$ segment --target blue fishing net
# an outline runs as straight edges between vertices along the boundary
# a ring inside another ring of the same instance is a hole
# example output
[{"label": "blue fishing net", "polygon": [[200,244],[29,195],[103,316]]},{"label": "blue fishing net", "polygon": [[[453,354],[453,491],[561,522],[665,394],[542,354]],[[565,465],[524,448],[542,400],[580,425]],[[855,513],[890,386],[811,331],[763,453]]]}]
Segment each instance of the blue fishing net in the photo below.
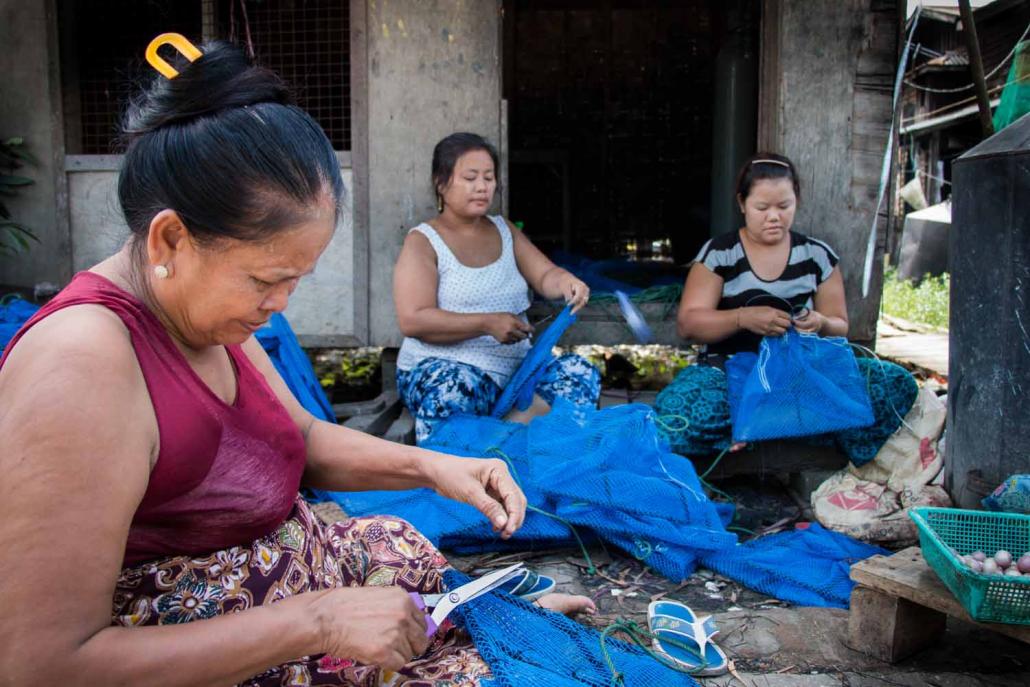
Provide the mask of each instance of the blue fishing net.
[{"label": "blue fishing net", "polygon": [[[527,603],[510,594],[493,592],[463,604],[450,614],[449,619],[469,632],[478,651],[490,667],[494,678],[484,682],[484,687],[563,687],[572,686],[605,687],[616,685],[648,687],[659,686],[698,685],[690,676],[665,667],[636,645],[612,638],[601,639],[601,634],[564,616]],[[448,571],[444,576],[449,589],[468,582],[468,578],[460,572]]]},{"label": "blue fishing net", "polygon": [[798,605],[848,608],[851,591],[854,586],[849,573],[851,565],[874,555],[891,555],[887,550],[860,542],[842,534],[831,531],[813,523],[808,528],[770,535],[718,552],[703,559],[704,565],[755,590]]},{"label": "blue fishing net", "polygon": [[[881,551],[814,526],[806,532],[776,535],[738,546],[736,536],[725,530],[732,516],[732,506],[709,501],[689,460],[671,453],[658,428],[653,410],[643,405],[624,405],[598,411],[557,399],[551,412],[525,425],[487,417],[455,416],[437,426],[425,447],[465,457],[496,457],[506,461],[532,506],[521,529],[508,541],[498,538],[483,516],[470,506],[441,497],[428,489],[368,492],[316,492],[320,498],[336,500],[350,516],[389,514],[408,520],[439,547],[461,553],[506,549],[525,550],[563,546],[599,539],[632,554],[675,582],[690,577],[699,561],[739,581],[789,602],[816,605],[845,606],[852,584],[846,571],[851,562]],[[261,337],[291,388],[308,410],[319,417],[330,410],[312,369],[283,317]],[[545,668],[573,674],[575,663],[557,662]],[[561,651],[582,651],[570,636]],[[486,634],[493,631],[485,617],[480,626]],[[516,659],[534,654],[514,654]]]},{"label": "blue fishing net", "polygon": [[585,540],[596,539],[623,550],[675,582],[689,577],[701,562],[742,582],[786,601],[809,605],[842,606],[852,585],[847,570],[851,561],[880,551],[863,545],[845,546],[846,537],[817,528],[798,534],[774,536],[741,546],[727,528],[733,508],[708,499],[690,461],[671,452],[658,431],[653,410],[645,405],[629,404],[600,410],[578,407],[558,398],[551,412],[524,425],[488,418],[456,415],[437,426],[424,447],[465,457],[496,457],[505,460],[531,503],[524,525],[507,543],[498,538],[481,514],[470,507],[442,498],[427,490],[395,492],[327,493],[352,516],[386,513],[408,520],[440,548],[465,553],[491,550],[545,548],[576,544],[575,533]]},{"label": "blue fishing net", "polygon": [[18,331],[38,310],[39,306],[31,303],[15,295],[9,295],[0,300],[0,354]]},{"label": "blue fishing net", "polygon": [[780,337],[765,337],[761,342],[757,360],[746,377],[742,373],[748,360],[735,355],[726,364],[733,441],[752,441],[816,435],[872,425],[875,421],[865,382],[860,373],[854,356],[846,339],[835,337],[828,338],[801,334],[792,329]]},{"label": "blue fishing net", "polygon": [[299,402],[317,418],[336,423],[335,414],[315,374],[310,361],[302,349],[286,318],[281,313],[274,313],[267,324],[256,332],[256,337],[271,359],[276,369]]},{"label": "blue fishing net", "polygon": [[571,313],[571,306],[566,306],[547,329],[536,338],[532,347],[523,360],[502,392],[491,413],[494,418],[504,417],[514,407],[524,411],[531,405],[535,387],[547,366],[553,359],[553,349],[563,334],[576,320],[576,316]]}]

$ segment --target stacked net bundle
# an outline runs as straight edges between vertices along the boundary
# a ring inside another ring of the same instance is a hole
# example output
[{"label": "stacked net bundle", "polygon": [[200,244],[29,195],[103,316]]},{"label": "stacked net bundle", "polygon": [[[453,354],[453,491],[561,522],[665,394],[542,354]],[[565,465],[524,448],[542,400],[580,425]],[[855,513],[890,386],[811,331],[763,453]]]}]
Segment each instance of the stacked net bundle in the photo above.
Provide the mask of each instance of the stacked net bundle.
[{"label": "stacked net bundle", "polygon": [[[625,687],[680,686],[688,687],[699,684],[688,675],[664,666],[637,645],[602,635],[560,614],[544,610],[509,594],[493,592],[477,598],[458,607],[448,618],[469,632],[477,649],[492,670],[493,679],[484,683],[484,687],[561,687],[572,686],[605,687],[620,685]],[[449,589],[469,581],[458,571],[449,571],[444,576]]]},{"label": "stacked net bundle", "polygon": [[707,456],[716,454],[730,447],[729,416],[726,373],[715,367],[700,365],[691,365],[675,378],[656,398],[655,409],[662,421],[660,431],[675,453],[686,456]]}]

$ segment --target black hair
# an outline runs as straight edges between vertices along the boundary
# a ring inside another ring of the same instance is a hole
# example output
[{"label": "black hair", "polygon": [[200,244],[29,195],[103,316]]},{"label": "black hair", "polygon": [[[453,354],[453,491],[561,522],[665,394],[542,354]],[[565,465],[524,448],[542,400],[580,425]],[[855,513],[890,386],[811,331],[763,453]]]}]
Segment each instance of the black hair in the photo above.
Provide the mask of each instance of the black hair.
[{"label": "black hair", "polygon": [[344,188],[335,152],[321,128],[309,115],[295,105],[287,85],[272,71],[252,65],[240,49],[221,41],[201,45],[202,56],[191,63],[182,58],[173,62],[180,74],[172,80],[159,75],[151,86],[130,104],[124,120],[122,139],[127,146],[118,184],[119,200],[127,223],[136,240],[146,236],[153,217],[164,208],[174,210],[198,243],[225,238],[260,240],[306,219],[312,206],[329,199],[338,212]]},{"label": "black hair", "polygon": [[779,154],[767,152],[759,152],[752,156],[746,161],[738,172],[736,184],[736,193],[741,202],[747,199],[753,185],[757,181],[771,179],[787,179],[791,181],[796,198],[800,202],[801,194],[800,183],[796,168],[791,160],[785,156]]},{"label": "black hair", "polygon": [[452,177],[456,163],[461,156],[469,152],[480,150],[487,152],[491,158],[495,169],[495,179],[500,182],[499,163],[497,149],[483,137],[477,134],[464,132],[457,132],[449,135],[438,142],[434,148],[432,159],[432,172],[431,177],[434,191],[438,197],[442,195],[441,190],[448,184]]}]

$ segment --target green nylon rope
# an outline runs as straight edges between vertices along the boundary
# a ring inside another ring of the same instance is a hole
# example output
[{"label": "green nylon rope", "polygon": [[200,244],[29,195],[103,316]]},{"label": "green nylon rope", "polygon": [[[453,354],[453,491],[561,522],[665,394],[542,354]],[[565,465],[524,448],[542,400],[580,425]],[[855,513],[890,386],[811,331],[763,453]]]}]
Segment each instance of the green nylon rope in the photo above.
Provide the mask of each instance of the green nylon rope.
[{"label": "green nylon rope", "polygon": [[[527,503],[527,510],[546,516],[564,524],[572,533],[575,538],[587,565],[587,573],[591,575],[595,575],[597,570],[582,539],[574,525],[566,519],[556,514],[551,513]],[[497,447],[490,447],[485,453],[494,455],[504,460],[517,484],[521,487],[521,481],[513,462],[506,454]]]},{"label": "green nylon rope", "polygon": [[607,648],[606,642],[617,633],[623,635],[642,650],[645,654],[665,667],[680,673],[695,675],[707,668],[708,664],[706,658],[699,653],[695,646],[671,637],[662,637],[661,642],[680,648],[696,658],[701,664],[695,668],[687,668],[661,654],[657,653],[652,647],[652,642],[655,637],[649,630],[630,620],[618,618],[602,631],[600,637],[600,646],[603,658],[611,674],[610,686],[615,687],[621,687],[625,684],[623,674],[619,672]]}]

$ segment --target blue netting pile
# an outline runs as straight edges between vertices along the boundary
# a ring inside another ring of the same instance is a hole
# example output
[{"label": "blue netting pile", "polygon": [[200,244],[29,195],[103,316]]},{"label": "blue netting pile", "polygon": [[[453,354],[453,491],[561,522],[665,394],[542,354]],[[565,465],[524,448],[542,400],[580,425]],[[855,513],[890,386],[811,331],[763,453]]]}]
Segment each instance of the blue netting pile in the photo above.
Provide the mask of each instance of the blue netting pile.
[{"label": "blue netting pile", "polygon": [[791,328],[782,337],[766,337],[762,339],[757,357],[744,354],[733,356],[726,364],[727,382],[733,441],[744,442],[826,434],[842,430],[872,426],[875,420],[865,381],[860,373],[854,356],[846,339],[802,334]]},{"label": "blue netting pile", "polygon": [[848,608],[850,596],[854,584],[850,579],[850,566],[873,555],[890,555],[889,551],[857,541],[845,535],[825,529],[814,522],[807,528],[762,537],[703,558],[703,565],[760,592],[800,605]]},{"label": "blue netting pile", "polygon": [[558,398],[551,412],[526,426],[490,418],[457,416],[440,424],[424,447],[461,456],[505,458],[534,508],[528,512],[523,528],[508,542],[498,539],[485,519],[471,507],[442,498],[428,490],[394,492],[322,493],[338,502],[350,516],[387,513],[408,520],[439,547],[463,553],[507,549],[522,550],[576,545],[569,524],[585,539],[595,538],[624,550],[675,582],[690,577],[700,562],[766,594],[797,604],[845,607],[852,584],[847,571],[852,561],[884,552],[817,527],[764,538],[742,545],[725,528],[732,515],[732,506],[712,502],[706,496],[690,461],[670,452],[659,435],[653,410],[639,403],[598,410],[578,408]]},{"label": "blue netting pile", "polygon": [[17,332],[38,310],[39,306],[31,303],[15,295],[9,295],[0,300],[0,355]]},{"label": "blue netting pile", "polygon": [[282,314],[274,313],[267,324],[255,333],[257,339],[271,359],[276,369],[300,403],[317,418],[336,423],[335,414],[315,374],[310,361],[302,349],[286,318]]},{"label": "blue netting pile", "polygon": [[[612,666],[620,679],[616,679],[603,654],[600,634],[560,614],[544,610],[509,594],[496,592],[484,595],[458,607],[448,618],[469,632],[477,649],[491,669],[494,678],[484,682],[484,687],[563,687],[574,685],[605,687],[615,684],[633,687],[698,685],[691,677],[665,667],[635,645],[607,637],[604,645]],[[450,571],[444,577],[449,589],[469,581],[458,571]]]}]

